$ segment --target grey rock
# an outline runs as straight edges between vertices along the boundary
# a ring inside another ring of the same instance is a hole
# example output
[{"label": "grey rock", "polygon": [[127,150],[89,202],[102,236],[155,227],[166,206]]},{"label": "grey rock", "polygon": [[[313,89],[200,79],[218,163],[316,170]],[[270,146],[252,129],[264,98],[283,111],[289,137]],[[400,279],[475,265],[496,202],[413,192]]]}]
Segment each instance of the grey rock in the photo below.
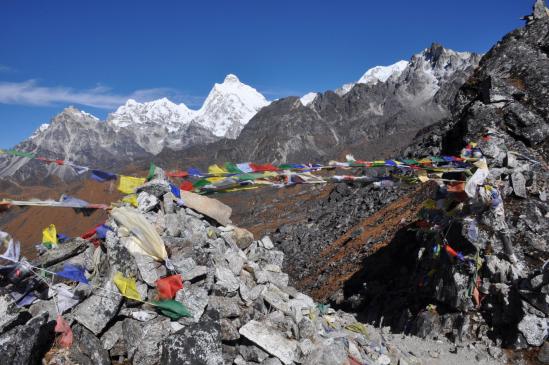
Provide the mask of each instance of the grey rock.
[{"label": "grey rock", "polygon": [[296,359],[297,353],[297,342],[294,340],[290,340],[283,336],[277,331],[265,323],[252,320],[239,329],[240,334],[256,344],[272,355],[275,356],[285,364],[287,365],[292,364]]},{"label": "grey rock", "polygon": [[208,291],[200,286],[194,285],[187,286],[183,289],[178,291],[176,295],[176,300],[181,302],[188,308],[192,315],[192,319],[196,322],[198,322],[202,316],[206,307],[208,304]]},{"label": "grey rock", "polygon": [[18,326],[0,335],[0,364],[24,365],[31,364],[39,364],[44,354],[48,351],[54,340],[53,327],[47,325],[48,317],[46,313],[29,320],[26,324]]},{"label": "grey rock", "polygon": [[147,255],[135,254],[134,257],[142,280],[146,282],[149,286],[154,287],[157,280],[161,277],[166,275],[166,269],[164,265],[151,257]]},{"label": "grey rock", "polygon": [[526,180],[523,174],[519,172],[514,172],[511,176],[513,186],[513,190],[516,196],[523,198],[527,198],[526,184]]},{"label": "grey rock", "polygon": [[161,348],[160,344],[165,337],[170,331],[170,320],[166,318],[159,318],[153,321],[141,323],[131,320],[124,320],[123,325],[124,336],[128,352],[129,357],[132,358],[132,363],[138,365],[145,365],[157,363],[161,353]]},{"label": "grey rock", "polygon": [[265,236],[261,239],[262,247],[269,250],[270,250],[274,248],[274,245],[270,237],[269,236]]},{"label": "grey rock", "polygon": [[163,196],[163,201],[164,213],[167,214],[174,213],[175,211],[175,202],[176,198],[171,191]]},{"label": "grey rock", "polygon": [[231,320],[226,318],[222,318],[220,321],[221,335],[221,339],[224,341],[234,341],[239,339],[240,337],[240,333],[239,335],[238,329],[235,325]]},{"label": "grey rock", "polygon": [[548,333],[548,326],[546,318],[540,318],[536,316],[532,315],[525,315],[519,323],[518,326],[519,331],[523,334],[528,344],[534,346],[541,346],[544,342],[547,337]]},{"label": "grey rock", "polygon": [[252,361],[258,363],[260,363],[269,357],[269,354],[261,349],[255,346],[238,345],[238,351],[246,361]]},{"label": "grey rock", "polygon": [[158,179],[154,179],[148,182],[147,182],[142,186],[136,189],[137,193],[145,192],[157,198],[161,197],[165,194],[172,191],[169,185],[169,183],[165,180]]},{"label": "grey rock", "polygon": [[209,296],[208,308],[218,311],[221,318],[228,318],[239,317],[241,314],[241,309],[238,301],[238,297],[229,297],[213,296]]},{"label": "grey rock", "polygon": [[123,308],[119,313],[119,315],[135,319],[142,322],[147,322],[156,318],[158,315],[156,312],[148,310],[136,308]]},{"label": "grey rock", "polygon": [[225,289],[229,292],[233,292],[239,289],[240,285],[240,281],[229,268],[217,266],[215,270],[216,284]]},{"label": "grey rock", "polygon": [[343,365],[347,364],[348,360],[347,352],[344,345],[338,342],[333,342],[326,341],[323,343],[319,344],[319,346],[308,355],[302,363],[304,365]]},{"label": "grey rock", "polygon": [[165,215],[166,230],[167,230],[168,235],[173,236],[171,237],[176,237],[180,236],[181,232],[181,226],[178,215],[174,213],[170,213]]},{"label": "grey rock", "polygon": [[15,303],[9,294],[0,295],[0,313],[3,313],[0,317],[0,333],[3,333],[6,328],[12,327],[20,322],[23,318]]},{"label": "grey rock", "polygon": [[160,364],[165,365],[218,365],[223,363],[221,344],[221,332],[219,324],[212,320],[205,320],[200,323],[192,324],[164,339],[162,343],[162,352],[160,360]]},{"label": "grey rock", "polygon": [[[117,314],[122,301],[122,297],[115,295],[105,295],[103,291],[98,291],[78,305],[74,310],[74,319],[86,327],[96,335],[102,332],[105,327],[109,322]],[[112,281],[107,279],[101,287],[107,291],[117,292],[118,290]]]},{"label": "grey rock", "polygon": [[89,241],[79,238],[75,238],[63,244],[58,246],[55,250],[48,250],[31,263],[36,266],[43,267],[49,267],[56,264],[82,253],[87,249],[89,245]]},{"label": "grey rock", "polygon": [[265,360],[260,364],[263,365],[282,365],[282,363],[279,359],[275,357],[272,357]]},{"label": "grey rock", "polygon": [[108,352],[104,348],[100,340],[96,337],[88,330],[82,326],[76,324],[73,328],[73,335],[74,341],[71,347],[69,356],[75,363],[85,365],[107,365],[111,363]]},{"label": "grey rock", "polygon": [[103,334],[100,339],[103,347],[106,350],[111,350],[116,343],[123,337],[123,321],[118,321]]},{"label": "grey rock", "polygon": [[144,212],[148,212],[155,208],[158,204],[158,202],[159,202],[157,197],[148,193],[144,191],[143,191],[138,194],[137,198],[138,206],[138,210],[144,213]]}]

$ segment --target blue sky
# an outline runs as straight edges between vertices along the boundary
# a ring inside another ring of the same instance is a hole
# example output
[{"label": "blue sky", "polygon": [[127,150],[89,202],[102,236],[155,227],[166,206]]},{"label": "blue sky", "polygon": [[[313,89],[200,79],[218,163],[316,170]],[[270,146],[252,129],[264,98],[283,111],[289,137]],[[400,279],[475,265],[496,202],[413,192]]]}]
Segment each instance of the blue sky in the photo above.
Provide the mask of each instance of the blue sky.
[{"label": "blue sky", "polygon": [[485,52],[506,33],[524,23],[518,17],[530,13],[533,0],[474,0],[446,1],[437,0],[349,1],[250,0],[170,1],[165,0],[144,1],[5,0],[0,2],[0,147],[10,147],[31,134],[33,130],[70,104],[103,118],[130,96],[143,101],[165,96],[197,109],[215,82],[221,82],[226,74],[234,73],[244,82],[256,88],[269,99],[337,88],[344,83],[356,80],[370,67],[389,64],[408,58],[435,41],[455,50]]}]

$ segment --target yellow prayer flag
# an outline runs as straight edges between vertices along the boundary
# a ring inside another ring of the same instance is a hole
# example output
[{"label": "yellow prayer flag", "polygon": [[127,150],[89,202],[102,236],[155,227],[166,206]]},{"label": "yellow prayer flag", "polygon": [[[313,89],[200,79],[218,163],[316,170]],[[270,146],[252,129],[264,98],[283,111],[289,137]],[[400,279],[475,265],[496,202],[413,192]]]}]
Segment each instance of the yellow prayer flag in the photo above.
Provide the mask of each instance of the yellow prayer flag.
[{"label": "yellow prayer flag", "polygon": [[419,170],[418,173],[418,179],[423,183],[428,181],[429,179],[429,178],[426,171],[424,170]]},{"label": "yellow prayer flag", "polygon": [[122,197],[122,202],[131,204],[134,207],[138,207],[137,195],[136,194],[132,194],[127,196],[123,198]]},{"label": "yellow prayer flag", "polygon": [[135,279],[131,278],[127,278],[123,276],[119,271],[114,276],[113,280],[120,292],[124,297],[135,300],[141,301],[141,297],[139,292],[137,291]]},{"label": "yellow prayer flag", "polygon": [[141,186],[145,183],[146,179],[144,178],[138,178],[127,176],[121,175],[118,187],[118,190],[125,194],[131,194],[135,193],[135,189]]},{"label": "yellow prayer flag", "polygon": [[223,177],[210,177],[205,179],[209,182],[211,182],[213,183],[223,181],[227,178]]},{"label": "yellow prayer flag", "polygon": [[216,164],[215,164],[208,167],[208,173],[211,174],[218,176],[220,176],[218,175],[224,176],[229,173],[228,170],[225,169],[221,167]]},{"label": "yellow prayer flag", "polygon": [[43,234],[42,243],[46,246],[56,247],[58,243],[57,236],[56,228],[55,225],[51,224],[49,226],[43,229]]}]

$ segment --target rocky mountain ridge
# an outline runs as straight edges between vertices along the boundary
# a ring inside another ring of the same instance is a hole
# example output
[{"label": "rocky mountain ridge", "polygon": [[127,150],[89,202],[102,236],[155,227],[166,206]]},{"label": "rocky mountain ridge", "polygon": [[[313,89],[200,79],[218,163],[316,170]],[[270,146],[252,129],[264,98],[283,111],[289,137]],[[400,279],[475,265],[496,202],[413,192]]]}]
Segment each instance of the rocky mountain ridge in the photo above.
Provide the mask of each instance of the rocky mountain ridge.
[{"label": "rocky mountain ridge", "polygon": [[322,93],[310,93],[301,98],[291,97],[280,99],[261,109],[250,121],[235,140],[224,139],[206,146],[195,146],[185,150],[184,155],[166,149],[156,157],[156,161],[170,167],[176,159],[179,165],[187,163],[206,165],[210,163],[224,161],[258,161],[271,162],[324,161],[351,152],[362,158],[375,158],[389,155],[409,143],[417,131],[439,121],[450,114],[450,105],[458,89],[472,73],[480,59],[480,55],[449,50],[434,43],[431,47],[412,57],[408,63],[402,62],[379,73],[368,71],[365,78],[368,83],[358,82],[345,94],[329,91]]}]

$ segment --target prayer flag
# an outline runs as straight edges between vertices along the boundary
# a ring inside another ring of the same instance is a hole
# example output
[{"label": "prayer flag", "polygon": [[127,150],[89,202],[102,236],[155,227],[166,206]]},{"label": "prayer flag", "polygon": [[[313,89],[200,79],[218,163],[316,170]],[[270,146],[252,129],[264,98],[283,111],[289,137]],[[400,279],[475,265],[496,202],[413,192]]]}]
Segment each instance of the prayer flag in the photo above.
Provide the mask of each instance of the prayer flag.
[{"label": "prayer flag", "polygon": [[158,280],[157,279],[156,284],[160,299],[173,299],[178,291],[183,288],[183,284],[181,274],[176,275],[172,275]]},{"label": "prayer flag", "polygon": [[184,171],[174,171],[166,173],[166,176],[171,177],[176,177],[183,178],[188,176],[189,175],[188,172]]},{"label": "prayer flag", "polygon": [[224,176],[228,174],[228,171],[225,169],[221,167],[216,164],[215,164],[208,167],[208,173],[215,176]]},{"label": "prayer flag", "polygon": [[53,248],[57,246],[58,242],[57,238],[57,234],[55,225],[51,224],[49,226],[43,229],[42,242],[43,245],[49,248]]},{"label": "prayer flag", "polygon": [[154,176],[155,171],[156,167],[153,162],[151,162],[147,178],[146,179],[147,181],[151,180]]},{"label": "prayer flag", "polygon": [[0,242],[2,246],[7,245],[7,249],[0,257],[7,260],[15,262],[19,262],[20,252],[20,243],[12,239],[8,233],[0,231]]},{"label": "prayer flag", "polygon": [[184,191],[192,191],[193,189],[193,185],[190,181],[186,180],[182,182],[179,188]]},{"label": "prayer flag", "polygon": [[63,270],[55,274],[59,276],[70,280],[87,284],[89,283],[87,278],[86,278],[84,273],[84,269],[80,266],[69,264],[65,264]]},{"label": "prayer flag", "polygon": [[171,183],[170,184],[170,188],[173,195],[177,198],[181,198],[181,196],[179,188],[175,185]]},{"label": "prayer flag", "polygon": [[249,163],[238,163],[237,166],[238,169],[245,173],[249,173],[253,172],[253,170]]},{"label": "prayer flag", "polygon": [[176,320],[183,317],[190,317],[191,314],[185,305],[175,300],[165,300],[167,301],[153,302],[154,306],[155,305],[159,308],[160,312],[170,318]]},{"label": "prayer flag", "polygon": [[278,168],[271,164],[262,164],[264,165],[259,164],[249,163],[250,166],[254,172],[274,171],[278,171]]},{"label": "prayer flag", "polygon": [[123,276],[121,272],[117,272],[114,276],[113,280],[118,289],[123,296],[130,299],[141,301],[141,295],[137,290],[136,283],[135,279],[131,278],[127,278]]},{"label": "prayer flag", "polygon": [[58,343],[61,347],[70,348],[73,342],[73,333],[71,328],[59,313],[57,317],[56,324],[54,329],[55,333],[59,333],[60,335]]},{"label": "prayer flag", "polygon": [[103,182],[112,180],[116,180],[117,176],[116,175],[111,173],[98,170],[93,170],[92,169],[90,178],[99,182]]},{"label": "prayer flag", "polygon": [[188,174],[192,176],[198,176],[196,177],[204,176],[204,175],[198,168],[192,167],[188,169]]},{"label": "prayer flag", "polygon": [[138,207],[138,203],[137,196],[136,194],[131,194],[121,199],[122,202],[127,203],[133,206],[134,207]]},{"label": "prayer flag", "polygon": [[136,188],[140,187],[141,186],[145,183],[146,179],[144,178],[139,178],[121,175],[119,183],[118,188],[119,191],[125,194],[131,194],[135,193]]},{"label": "prayer flag", "polygon": [[239,174],[243,173],[235,164],[227,162],[226,164],[225,162],[225,166],[224,166],[227,171],[233,174]]}]

